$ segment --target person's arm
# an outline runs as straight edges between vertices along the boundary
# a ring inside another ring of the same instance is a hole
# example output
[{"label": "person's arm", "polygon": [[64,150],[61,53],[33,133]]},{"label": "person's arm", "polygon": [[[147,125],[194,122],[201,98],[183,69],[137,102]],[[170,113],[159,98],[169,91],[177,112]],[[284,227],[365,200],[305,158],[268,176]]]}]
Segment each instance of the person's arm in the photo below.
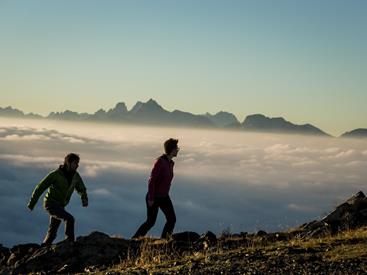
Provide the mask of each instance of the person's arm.
[{"label": "person's arm", "polygon": [[148,185],[148,204],[151,206],[153,203],[154,199],[154,195],[155,187],[160,171],[162,166],[161,160],[159,157],[154,164],[153,168],[152,169],[151,174],[149,178]]},{"label": "person's arm", "polygon": [[80,173],[76,173],[77,180],[75,186],[75,188],[77,192],[81,197],[82,203],[83,206],[86,207],[88,206],[88,198],[86,190],[86,188],[82,179],[79,174]]},{"label": "person's arm", "polygon": [[46,189],[49,188],[52,183],[53,179],[53,173],[49,173],[45,178],[40,181],[34,190],[31,196],[31,198],[27,206],[32,211],[34,208],[39,198]]}]

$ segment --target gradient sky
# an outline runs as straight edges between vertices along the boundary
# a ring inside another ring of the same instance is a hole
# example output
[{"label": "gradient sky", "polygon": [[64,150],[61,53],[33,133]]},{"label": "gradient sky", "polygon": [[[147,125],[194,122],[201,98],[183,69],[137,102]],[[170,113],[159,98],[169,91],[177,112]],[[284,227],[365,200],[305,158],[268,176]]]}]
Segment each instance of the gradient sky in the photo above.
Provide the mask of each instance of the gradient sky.
[{"label": "gradient sky", "polygon": [[120,101],[125,102],[130,109],[137,100],[145,101],[152,97],[168,110],[178,109],[195,113],[226,111],[233,112],[241,122],[247,114],[260,113],[270,116],[282,116],[295,123],[310,123],[332,134],[338,135],[345,131],[363,127],[367,129],[367,53],[367,1],[289,1],[162,1],[8,1],[0,0],[0,107],[11,105],[26,112],[36,112],[41,114],[68,109],[81,112],[93,112],[100,108],[110,108]]}]

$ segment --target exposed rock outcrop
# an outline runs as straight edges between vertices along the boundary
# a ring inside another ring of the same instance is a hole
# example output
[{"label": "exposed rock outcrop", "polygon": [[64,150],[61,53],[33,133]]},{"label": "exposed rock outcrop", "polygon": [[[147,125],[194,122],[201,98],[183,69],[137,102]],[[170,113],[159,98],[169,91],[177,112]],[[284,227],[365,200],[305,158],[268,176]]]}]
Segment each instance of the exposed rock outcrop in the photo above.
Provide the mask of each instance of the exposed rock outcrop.
[{"label": "exposed rock outcrop", "polygon": [[334,234],[344,230],[355,229],[367,225],[367,199],[363,192],[360,191],[340,205],[333,211],[321,220],[317,220],[304,224],[298,228],[299,233],[304,237],[315,237],[322,236],[326,234]]}]

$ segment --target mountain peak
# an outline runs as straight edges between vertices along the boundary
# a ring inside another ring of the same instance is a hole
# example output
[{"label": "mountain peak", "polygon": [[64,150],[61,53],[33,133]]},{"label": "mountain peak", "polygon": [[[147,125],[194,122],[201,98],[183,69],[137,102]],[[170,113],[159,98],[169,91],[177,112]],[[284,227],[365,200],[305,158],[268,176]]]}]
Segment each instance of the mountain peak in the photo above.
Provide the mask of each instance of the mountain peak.
[{"label": "mountain peak", "polygon": [[139,111],[141,107],[144,103],[140,101],[137,101],[137,102],[130,111],[130,113],[134,114],[138,112],[139,112]]},{"label": "mountain peak", "polygon": [[239,121],[237,119],[232,113],[221,111],[220,111],[215,114],[216,115],[211,115],[211,114],[207,112],[204,116],[206,116],[210,120],[217,126],[222,127],[226,127],[230,126],[232,127],[236,125],[240,125]]},{"label": "mountain peak", "polygon": [[325,136],[329,136],[329,135],[317,128],[310,124],[301,125],[297,125],[290,122],[281,117],[277,117],[273,118],[267,117],[261,114],[253,114],[255,115],[250,115],[246,117],[246,118],[242,124],[245,130],[265,131],[276,132],[294,133],[303,134],[313,134]]},{"label": "mountain peak", "polygon": [[4,108],[1,108],[0,106],[0,115],[9,116],[23,116],[24,114],[23,112],[15,108],[10,107],[12,106],[8,106]]},{"label": "mountain peak", "polygon": [[155,99],[150,98],[146,103],[147,104],[154,104],[158,105],[157,101],[153,100]]},{"label": "mountain peak", "polygon": [[150,99],[145,103],[144,103],[140,101],[137,102],[131,110],[130,112],[135,114],[137,113],[144,112],[167,112],[167,111],[163,109],[163,107],[158,104],[155,100],[151,99]]},{"label": "mountain peak", "polygon": [[[125,104],[126,103],[120,102],[116,104],[115,107],[109,110],[108,109],[107,116],[114,119],[119,119],[123,118],[128,111],[127,112],[127,108]],[[100,115],[105,115],[102,113],[100,113]]]},{"label": "mountain peak", "polygon": [[145,104],[145,105],[150,107],[151,108],[164,109],[161,107],[162,106],[158,104],[157,101],[156,101],[151,98],[151,99],[148,100]]},{"label": "mountain peak", "polygon": [[127,108],[125,103],[124,102],[121,102],[117,103],[114,109],[117,112],[121,113],[125,113],[127,112]]},{"label": "mountain peak", "polygon": [[345,133],[341,135],[341,137],[346,138],[366,138],[367,136],[367,129],[365,128],[360,128],[347,132],[345,132]]}]

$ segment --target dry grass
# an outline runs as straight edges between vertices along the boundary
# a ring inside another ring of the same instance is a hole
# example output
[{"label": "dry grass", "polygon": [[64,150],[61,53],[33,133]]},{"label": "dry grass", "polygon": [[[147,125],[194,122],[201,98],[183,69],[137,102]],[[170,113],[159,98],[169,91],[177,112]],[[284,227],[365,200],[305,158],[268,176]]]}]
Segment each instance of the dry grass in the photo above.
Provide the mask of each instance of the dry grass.
[{"label": "dry grass", "polygon": [[[299,249],[303,251],[305,259],[312,255],[318,255],[323,261],[330,262],[338,262],[350,259],[362,259],[367,260],[367,227],[356,230],[351,230],[332,236],[327,236],[320,238],[307,239],[295,238],[289,241],[282,241],[270,243],[266,243],[260,237],[253,237],[248,240],[244,246],[243,238],[237,237],[230,237],[222,239],[213,247],[199,251],[189,251],[184,254],[179,253],[170,247],[168,242],[164,240],[143,239],[138,257],[130,257],[108,271],[113,272],[121,272],[125,270],[136,271],[142,270],[150,272],[162,271],[172,273],[179,272],[182,266],[190,266],[194,263],[200,263],[206,265],[223,265],[231,261],[232,257],[235,255],[242,257],[246,257],[260,251],[269,257],[278,257],[278,255],[287,255],[287,257],[292,257],[291,249]],[[238,241],[239,245],[227,247],[228,242],[235,243]]]},{"label": "dry grass", "polygon": [[161,239],[142,238],[141,241],[138,258],[132,254],[130,249],[128,253],[127,259],[124,260],[112,270],[119,270],[134,267],[145,269],[149,269],[150,267],[159,265],[163,263],[169,263],[176,260],[179,258],[179,254],[171,249],[167,240]]},{"label": "dry grass", "polygon": [[301,246],[305,248],[319,246],[317,245],[326,244],[331,244],[336,243],[341,241],[346,242],[356,240],[366,239],[367,241],[367,227],[362,227],[362,228],[355,230],[350,230],[344,231],[336,235],[331,235],[331,234],[323,237],[304,240],[297,238],[290,240],[290,244],[294,246]]}]

